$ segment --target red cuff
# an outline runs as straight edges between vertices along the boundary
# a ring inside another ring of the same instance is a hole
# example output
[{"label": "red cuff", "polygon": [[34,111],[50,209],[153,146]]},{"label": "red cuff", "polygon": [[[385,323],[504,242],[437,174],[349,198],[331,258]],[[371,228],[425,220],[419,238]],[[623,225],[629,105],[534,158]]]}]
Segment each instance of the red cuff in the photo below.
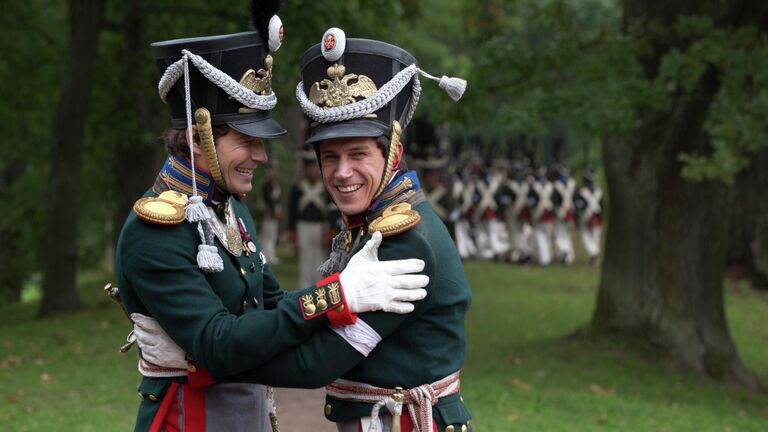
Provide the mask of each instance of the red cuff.
[{"label": "red cuff", "polygon": [[206,370],[200,367],[194,363],[190,361],[188,365],[188,382],[191,388],[198,388],[205,387],[211,384],[215,383],[215,381]]},{"label": "red cuff", "polygon": [[357,318],[357,314],[351,312],[346,300],[342,286],[337,273],[331,276],[331,278],[335,278],[339,283],[342,300],[341,305],[328,312],[328,319],[332,325],[341,326],[354,324]]},{"label": "red cuff", "polygon": [[314,292],[304,295],[299,298],[300,307],[305,320],[313,319],[327,314],[328,318],[332,325],[347,325],[355,323],[357,315],[352,313],[347,304],[339,278],[339,273],[336,273],[317,283]]}]

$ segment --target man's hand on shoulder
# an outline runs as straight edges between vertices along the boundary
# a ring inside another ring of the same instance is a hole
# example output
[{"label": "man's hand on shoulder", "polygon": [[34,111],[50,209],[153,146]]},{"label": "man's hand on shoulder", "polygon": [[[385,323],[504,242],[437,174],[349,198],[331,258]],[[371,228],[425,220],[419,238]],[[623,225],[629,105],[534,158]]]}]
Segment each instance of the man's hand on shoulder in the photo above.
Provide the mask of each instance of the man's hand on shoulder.
[{"label": "man's hand on shoulder", "polygon": [[378,260],[378,249],[382,240],[382,235],[377,230],[365,246],[352,257],[346,267],[339,276],[346,300],[351,312],[358,313],[373,311],[381,311],[398,313],[402,314],[412,312],[415,308],[412,302],[423,299],[427,293],[424,288],[429,282],[429,276],[414,273],[421,272],[425,265],[424,261],[419,259],[410,259],[383,261]]}]

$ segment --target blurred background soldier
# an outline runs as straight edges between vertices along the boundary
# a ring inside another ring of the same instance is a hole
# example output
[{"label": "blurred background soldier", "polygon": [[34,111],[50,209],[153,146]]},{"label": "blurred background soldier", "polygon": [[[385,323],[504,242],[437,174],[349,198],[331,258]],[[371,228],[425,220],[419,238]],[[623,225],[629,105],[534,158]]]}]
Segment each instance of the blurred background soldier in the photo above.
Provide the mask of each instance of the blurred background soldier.
[{"label": "blurred background soldier", "polygon": [[494,217],[489,220],[489,229],[491,244],[494,254],[494,258],[498,260],[507,260],[511,247],[509,233],[503,211],[499,201],[503,193],[502,188],[507,182],[511,166],[509,160],[505,158],[497,158],[493,160],[491,168],[491,190],[493,190],[493,199],[496,206]]},{"label": "blurred background soldier", "polygon": [[279,236],[279,222],[282,217],[282,196],[281,191],[277,177],[278,173],[278,167],[277,162],[270,162],[265,167],[265,172],[262,180],[260,200],[263,211],[260,230],[260,235],[263,251],[268,261],[275,265],[279,264],[280,260],[277,255],[276,250],[277,243]]},{"label": "blurred background soldier", "polygon": [[547,167],[543,165],[535,169],[535,177],[531,178],[529,182],[530,187],[529,192],[529,206],[533,228],[534,250],[535,255],[539,264],[545,266],[550,264],[552,259],[551,246],[551,241],[554,231],[554,223],[552,197],[554,187],[547,177]]},{"label": "blurred background soldier", "polygon": [[472,171],[472,167],[478,157],[470,152],[463,154],[460,158],[459,166],[457,170],[458,174],[454,187],[455,196],[459,196],[458,203],[458,219],[455,224],[455,239],[458,251],[462,259],[466,259],[474,257],[479,253],[472,235],[472,225],[471,221],[474,207],[475,186],[474,175]]},{"label": "blurred background soldier", "polygon": [[299,153],[301,168],[298,179],[293,186],[290,194],[288,226],[298,260],[299,276],[299,286],[306,286],[320,280],[317,269],[327,257],[329,252],[325,246],[325,236],[329,228],[327,211],[329,201],[321,179],[321,175],[314,151],[310,148],[306,148]]},{"label": "blurred background soldier", "polygon": [[455,238],[455,224],[451,217],[455,204],[454,198],[445,172],[448,165],[448,156],[436,154],[440,151],[437,148],[431,147],[426,152],[415,159],[415,165],[419,171],[419,175],[425,195],[435,212],[447,227],[452,238]]},{"label": "blurred background soldier", "polygon": [[447,170],[449,160],[447,152],[448,143],[440,141],[433,125],[426,117],[421,116],[414,119],[407,133],[410,140],[411,154],[418,172],[426,199],[430,202],[434,211],[447,227],[452,238],[454,238],[454,222],[451,218],[455,205]]},{"label": "blurred background soldier", "polygon": [[573,243],[571,233],[574,221],[573,204],[573,199],[576,187],[575,181],[569,177],[568,169],[562,163],[556,163],[553,170],[555,175],[553,182],[554,189],[552,201],[555,209],[555,221],[554,242],[556,250],[556,256],[558,260],[565,264],[571,264],[574,260],[574,256]]},{"label": "blurred background soldier", "polygon": [[600,239],[603,223],[602,210],[603,206],[602,199],[603,193],[600,187],[595,184],[594,171],[592,168],[585,168],[583,175],[583,182],[582,186],[578,191],[574,199],[574,204],[578,214],[578,227],[582,243],[589,256],[589,262],[593,265],[597,265],[600,252]]},{"label": "blurred background soldier", "polygon": [[494,259],[495,255],[492,238],[493,238],[492,228],[498,227],[492,222],[497,220],[497,216],[498,206],[495,200],[495,195],[501,181],[493,173],[488,165],[479,157],[473,165],[473,172],[472,179],[474,187],[473,204],[473,209],[471,217],[471,223],[473,236],[477,247],[477,257],[486,260]]},{"label": "blurred background soldier", "polygon": [[531,241],[533,233],[527,201],[530,187],[525,178],[526,165],[522,161],[516,160],[512,165],[510,178],[508,178],[503,187],[504,192],[503,196],[506,203],[504,212],[511,250],[509,258],[511,262],[522,264],[530,262],[532,251]]}]

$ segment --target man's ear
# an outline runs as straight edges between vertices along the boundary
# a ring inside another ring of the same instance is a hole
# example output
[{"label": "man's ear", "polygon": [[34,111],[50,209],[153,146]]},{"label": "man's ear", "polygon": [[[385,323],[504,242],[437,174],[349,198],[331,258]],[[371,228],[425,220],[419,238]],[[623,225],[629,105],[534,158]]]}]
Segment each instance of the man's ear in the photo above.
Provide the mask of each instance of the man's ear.
[{"label": "man's ear", "polygon": [[[191,126],[192,132],[193,144],[191,148],[196,158],[203,157],[202,147],[201,147],[199,138],[197,132],[197,128],[196,124]],[[189,147],[189,135],[185,132],[185,139]]]},{"label": "man's ear", "polygon": [[395,148],[396,154],[395,159],[393,165],[393,169],[397,169],[399,166],[402,159],[403,152],[404,150],[404,146],[400,140],[397,144],[396,149]]}]

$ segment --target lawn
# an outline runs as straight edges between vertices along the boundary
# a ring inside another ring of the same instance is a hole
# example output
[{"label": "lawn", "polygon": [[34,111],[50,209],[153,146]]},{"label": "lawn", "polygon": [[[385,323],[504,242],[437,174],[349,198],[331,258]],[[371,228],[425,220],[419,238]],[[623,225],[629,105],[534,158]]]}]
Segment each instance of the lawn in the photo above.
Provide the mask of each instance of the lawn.
[{"label": "lawn", "polygon": [[[565,337],[590,321],[598,279],[598,270],[580,264],[572,267],[522,268],[491,263],[469,262],[465,267],[473,289],[473,304],[467,322],[469,353],[462,383],[462,394],[474,418],[475,431],[768,431],[768,396],[751,394],[734,387],[667,370],[644,351],[621,341],[604,339],[586,340]],[[129,328],[123,314],[100,291],[110,277],[91,274],[80,277],[81,292],[89,308],[78,314],[34,320],[37,304],[32,294],[26,303],[0,310],[0,431],[130,431],[138,400],[135,390],[138,381],[134,351],[122,355],[117,352]],[[768,328],[765,324],[768,296],[744,288],[728,287],[726,297],[731,330],[745,363],[768,382]],[[278,268],[278,277],[293,286],[296,264],[288,260]]]}]

